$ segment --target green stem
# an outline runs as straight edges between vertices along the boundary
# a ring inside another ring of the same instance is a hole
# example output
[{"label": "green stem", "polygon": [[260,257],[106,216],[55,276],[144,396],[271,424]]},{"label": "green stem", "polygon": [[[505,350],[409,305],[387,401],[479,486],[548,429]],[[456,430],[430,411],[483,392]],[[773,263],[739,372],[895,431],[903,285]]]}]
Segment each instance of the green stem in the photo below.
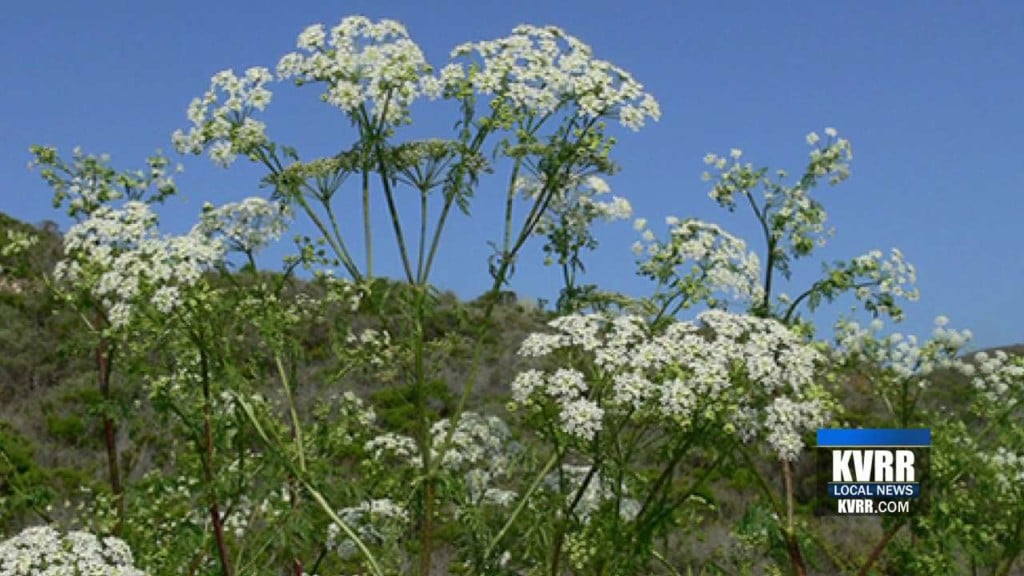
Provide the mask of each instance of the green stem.
[{"label": "green stem", "polygon": [[[441,238],[453,205],[461,193],[467,173],[466,163],[477,155],[490,132],[488,129],[482,129],[475,134],[463,156],[463,161],[457,164],[450,179],[451,184],[445,192],[445,200],[434,230],[430,247],[421,281],[425,283],[432,269],[432,265],[438,251]],[[471,119],[471,113],[467,112],[465,121],[468,125]],[[468,139],[467,135],[463,134],[463,139]]]},{"label": "green stem", "polygon": [[670,478],[679,462],[688,451],[694,440],[702,433],[704,428],[702,427],[693,434],[687,435],[683,440],[674,450],[671,458],[665,467],[648,494],[638,513],[638,518],[644,514],[652,503],[655,497],[660,491],[665,482]]},{"label": "green stem", "polygon": [[373,278],[373,261],[372,238],[372,228],[370,202],[370,181],[368,170],[364,168],[362,171],[362,205],[364,225],[364,240],[366,255],[366,276],[371,279]]},{"label": "green stem", "polygon": [[295,195],[297,201],[311,220],[331,246],[338,258],[354,280],[359,281],[362,277],[357,266],[351,256],[344,241],[340,236],[334,237],[322,220],[311,207],[301,193]]},{"label": "green stem", "polygon": [[[115,535],[119,535],[121,531],[125,517],[124,488],[121,483],[119,459],[117,445],[116,423],[110,413],[110,406],[112,399],[110,383],[114,353],[105,337],[101,334],[97,343],[96,354],[98,385],[105,405],[102,417],[103,435],[107,458],[109,480],[117,511],[117,522],[113,531]],[[102,326],[103,322],[98,316],[97,325]]]},{"label": "green stem", "polygon": [[497,544],[502,540],[517,518],[521,513],[540,484],[557,462],[559,458],[558,454],[554,453],[534,479],[527,491],[520,500],[516,507],[496,536],[490,542],[484,552],[484,558],[489,560],[492,555]]},{"label": "green stem", "polygon": [[767,250],[765,271],[764,278],[764,297],[761,306],[760,315],[767,315],[770,311],[770,301],[775,263],[776,242],[770,230],[767,220],[767,204],[764,211],[758,207],[753,197],[748,191],[744,190],[743,194],[751,207],[760,225],[765,238]]},{"label": "green stem", "polygon": [[682,576],[680,572],[679,572],[668,562],[664,556],[655,549],[652,548],[652,554],[655,559],[659,561],[660,564],[671,572],[673,576]]},{"label": "green stem", "polygon": [[344,520],[339,517],[319,490],[298,470],[294,466],[290,460],[279,451],[280,441],[270,436],[259,421],[251,404],[239,395],[234,394],[234,399],[242,408],[249,420],[267,448],[299,481],[312,498],[320,507],[332,522],[336,524],[347,537],[352,540],[369,565],[371,572],[376,576],[385,576],[374,556],[363,541]]},{"label": "green stem", "polygon": [[425,257],[428,229],[428,190],[421,189],[420,216],[420,227],[418,244],[417,267],[416,282],[420,285],[426,285],[425,268],[426,264]]},{"label": "green stem", "polygon": [[274,359],[286,396],[288,404],[291,421],[293,435],[299,460],[299,468],[304,474],[307,470],[306,465],[302,427],[298,416],[293,394],[289,383],[289,379],[279,354],[275,354]]},{"label": "green stem", "polygon": [[410,284],[415,284],[416,280],[413,274],[399,213],[395,202],[390,173],[391,171],[384,156],[384,150],[378,134],[375,146],[377,166],[387,205],[395,237],[406,278]]},{"label": "green stem", "polygon": [[421,533],[420,576],[429,576],[431,572],[433,547],[434,487],[434,478],[432,472],[432,444],[428,411],[424,348],[425,287],[420,286],[416,294],[416,319],[414,339],[414,373],[415,395],[418,424],[417,428],[420,447],[422,472],[424,476],[423,526]]},{"label": "green stem", "polygon": [[[503,284],[516,255],[531,235],[543,213],[547,208],[555,191],[557,178],[553,176],[546,181],[544,187],[532,206],[515,242],[508,253],[503,254],[491,288],[488,294],[493,296],[497,294]],[[470,371],[454,414],[449,420],[450,424],[444,442],[439,450],[439,459],[443,462],[444,455],[450,446],[455,429],[474,388],[483,356],[484,332],[487,328],[487,323],[497,303],[498,298],[488,298],[480,327],[476,336],[472,361]],[[568,171],[569,166],[564,165],[553,171]],[[582,130],[588,130],[595,121],[590,121]]]},{"label": "green stem", "polygon": [[282,186],[291,187],[291,193],[287,195],[294,199],[300,206],[320,232],[322,236],[330,245],[335,254],[355,281],[360,281],[362,277],[343,240],[333,219],[333,214],[329,212],[336,235],[332,235],[330,231],[306,200],[302,187],[291,183],[281,181],[280,177],[284,170],[279,160],[267,150],[262,148],[257,151],[258,158],[270,172],[273,180],[280,182]]},{"label": "green stem", "polygon": [[504,219],[504,229],[503,252],[509,252],[511,245],[511,241],[513,218],[513,210],[516,193],[515,185],[518,178],[522,162],[522,157],[517,157],[515,161],[509,182],[509,187],[506,196],[506,201]]},{"label": "green stem", "polygon": [[[570,517],[579,503],[601,466],[599,457],[591,466],[583,480],[577,488],[574,497],[568,506],[565,508],[563,516],[558,524],[556,535],[554,539],[551,568],[551,572],[552,576],[558,576],[560,569],[560,564],[565,535]],[[595,445],[599,442],[595,436]]]},{"label": "green stem", "polygon": [[722,450],[716,458],[691,485],[690,488],[680,495],[671,503],[665,504],[668,494],[664,493],[660,501],[657,514],[652,515],[649,520],[645,519],[641,520],[639,513],[636,520],[638,526],[648,525],[652,528],[660,521],[670,514],[689,499],[707,480],[725,458],[728,451]]},{"label": "green stem", "polygon": [[[801,294],[795,299],[791,303],[783,317],[783,322],[788,325],[791,320],[793,315],[801,302],[806,298],[810,296],[815,292],[823,288],[828,284],[823,280],[814,283],[810,288]],[[855,290],[862,287],[867,287],[876,286],[878,282],[865,282],[851,285],[849,289]]]}]

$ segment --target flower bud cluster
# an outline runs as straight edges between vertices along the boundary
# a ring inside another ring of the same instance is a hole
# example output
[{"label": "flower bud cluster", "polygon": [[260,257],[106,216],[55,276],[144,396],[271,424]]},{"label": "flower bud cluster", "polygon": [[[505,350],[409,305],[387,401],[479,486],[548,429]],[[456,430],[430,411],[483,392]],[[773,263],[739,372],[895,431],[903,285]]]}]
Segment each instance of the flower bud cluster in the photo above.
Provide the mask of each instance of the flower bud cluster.
[{"label": "flower bud cluster", "polygon": [[[110,166],[110,158],[108,154],[96,155],[85,154],[80,147],[74,148],[72,162],[65,162],[54,147],[34,146],[30,149],[34,158],[29,167],[39,167],[42,177],[54,191],[53,202],[55,208],[62,207],[71,218],[81,219],[89,216],[98,209],[120,200],[145,200],[151,203],[160,202],[178,192],[173,177],[169,172],[170,161],[160,153],[147,158],[147,170],[124,171],[119,172]],[[180,172],[183,168],[179,164],[173,171]]]},{"label": "flower bud cluster", "polygon": [[[904,298],[910,301],[916,301],[919,297],[919,291],[913,286],[916,282],[916,271],[914,266],[907,261],[899,249],[893,248],[888,259],[884,261],[882,251],[875,250],[856,258],[852,261],[852,271],[855,276],[865,278],[875,286],[874,294],[895,298]],[[866,301],[872,292],[864,288],[860,288],[854,293],[859,300]],[[879,314],[887,313],[893,316],[895,311],[885,308],[877,308]],[[903,314],[896,314],[897,319]]]},{"label": "flower bud cluster", "polygon": [[[571,178],[561,193],[553,195],[534,229],[534,233],[540,235],[549,235],[560,229],[573,238],[588,237],[590,224],[599,218],[609,222],[630,218],[633,208],[627,199],[616,196],[607,201],[598,200],[610,192],[610,187],[604,179],[595,175]],[[543,192],[546,186],[543,182],[533,178],[520,178],[515,184],[516,189],[525,199],[536,200]]]},{"label": "flower bud cluster", "polygon": [[39,242],[40,234],[13,229],[7,229],[0,236],[0,290],[6,290],[19,293],[22,280],[16,277],[22,267],[19,262],[23,262],[29,250]]},{"label": "flower bud cluster", "polygon": [[4,232],[0,246],[0,256],[5,258],[18,255],[28,250],[39,242],[40,235],[13,229],[7,229]]}]

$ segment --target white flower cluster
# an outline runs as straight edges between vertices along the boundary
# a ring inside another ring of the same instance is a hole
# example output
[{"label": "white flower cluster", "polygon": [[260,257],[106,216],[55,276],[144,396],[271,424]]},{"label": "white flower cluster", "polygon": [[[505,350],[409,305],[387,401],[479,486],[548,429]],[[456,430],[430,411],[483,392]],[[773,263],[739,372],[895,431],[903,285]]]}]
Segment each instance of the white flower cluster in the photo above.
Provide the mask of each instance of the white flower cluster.
[{"label": "white flower cluster", "polygon": [[[268,523],[272,523],[278,520],[282,510],[276,509],[269,499],[264,499],[258,504],[254,503],[246,494],[242,494],[236,499],[226,499],[222,505],[222,510],[228,510],[230,513],[223,513],[223,527],[226,532],[232,534],[238,541],[242,542],[257,520]],[[287,486],[282,493],[282,499],[291,499]],[[231,463],[237,466],[237,461]],[[230,473],[235,471],[229,469]]]},{"label": "white flower cluster", "polygon": [[[512,458],[518,453],[519,445],[511,440],[511,433],[506,423],[498,417],[464,412],[451,435],[451,445],[444,453],[441,467],[453,471],[464,471],[468,501],[478,504],[491,504],[499,506],[508,506],[514,501],[517,492],[494,486],[497,482],[508,479]],[[434,450],[439,450],[450,432],[450,420],[444,419],[435,423],[431,428]]]},{"label": "white flower cluster", "polygon": [[[466,412],[461,415],[455,428],[451,433],[451,443],[440,465],[452,470],[478,466],[485,466],[502,473],[508,466],[511,433],[506,423],[496,416],[483,415],[472,412]],[[449,419],[442,419],[430,426],[435,450],[439,449],[447,437],[451,425]]]},{"label": "white flower cluster", "polygon": [[375,461],[383,462],[392,461],[406,465],[417,465],[420,453],[415,441],[410,437],[403,435],[389,432],[376,436],[365,444],[364,449],[371,457]]},{"label": "white flower cluster", "polygon": [[130,200],[119,209],[103,206],[94,211],[89,218],[73,226],[64,237],[65,259],[57,264],[54,275],[58,281],[73,286],[86,286],[107,309],[110,323],[114,328],[126,325],[140,297],[146,296],[160,313],[169,313],[179,306],[182,300],[182,289],[194,285],[205,271],[224,257],[223,243],[205,237],[194,230],[187,235],[162,237],[158,233],[156,216],[146,203]]},{"label": "white flower cluster", "polygon": [[[451,433],[451,444],[445,454],[441,467],[451,470],[463,470],[470,467],[483,465],[496,470],[504,470],[507,466],[510,433],[506,424],[497,416],[486,416],[471,412],[466,412],[461,417],[455,431]],[[365,449],[374,459],[393,458],[412,466],[418,466],[420,462],[420,453],[413,438],[393,433],[385,433],[374,438],[366,444]],[[431,429],[433,456],[438,457],[437,451],[445,441],[449,432],[450,423],[447,418],[432,424]]]},{"label": "white flower cluster", "polygon": [[23,255],[40,241],[40,235],[13,229],[7,229],[0,236],[0,290],[9,289],[15,292],[19,291],[17,280],[8,280],[7,276],[11,274],[12,270],[16,271],[17,267],[4,266],[5,261],[10,261]]},{"label": "white flower cluster", "polygon": [[[538,393],[545,402],[553,402],[558,406],[562,428],[565,433],[583,440],[590,440],[602,429],[604,412],[597,402],[587,396],[589,390],[583,374],[575,369],[560,368],[550,374],[534,369],[520,372],[513,381],[511,386],[514,402],[529,406],[534,400],[533,396]],[[525,349],[536,349],[538,334],[534,334],[532,344],[524,344]]]},{"label": "white flower cluster", "polygon": [[541,116],[550,114],[567,103],[574,103],[579,116],[588,119],[615,116],[622,125],[633,130],[639,130],[648,119],[658,120],[661,111],[656,101],[628,72],[605,61],[593,58],[591,47],[556,27],[539,27],[524,25],[515,28],[510,36],[496,40],[468,43],[458,46],[451,54],[453,60],[469,60],[468,73],[459,62],[442,69],[440,81],[446,94],[457,94],[468,86],[485,95],[492,95],[508,103],[512,108]]},{"label": "white flower cluster", "polygon": [[988,455],[989,464],[995,468],[995,479],[1003,490],[1008,492],[1012,491],[1016,491],[1020,492],[1024,486],[1024,454],[1019,454],[1009,450],[1004,447],[998,447],[994,453]]},{"label": "white flower cluster", "polygon": [[314,271],[314,275],[318,281],[323,283],[325,294],[321,301],[321,308],[333,304],[341,304],[349,311],[354,312],[358,310],[362,301],[369,293],[369,287],[365,284],[357,284],[345,279],[340,279],[334,276],[332,269]]},{"label": "white flower cluster", "polygon": [[[614,502],[617,494],[614,484],[598,472],[594,472],[571,513],[583,523],[587,523],[604,502]],[[565,495],[567,505],[571,504],[582,486],[590,471],[590,467],[567,464],[563,464],[560,471],[549,473],[543,480],[542,487],[551,492],[558,492],[561,484],[559,478],[566,480],[567,491]],[[622,521],[629,522],[634,520],[640,511],[640,503],[634,499],[626,497],[621,499],[619,513]],[[620,486],[618,494],[626,494],[626,486]]]},{"label": "white flower cluster", "polygon": [[[773,178],[767,175],[767,170],[755,168],[751,163],[741,163],[742,151],[734,148],[727,157],[712,153],[704,157],[705,164],[718,173],[717,178],[707,171],[702,176],[705,181],[717,179],[709,196],[723,207],[735,209],[737,195],[747,197],[756,208],[758,215],[777,247],[779,256],[789,253],[798,257],[808,255],[816,245],[823,245],[830,234],[825,228],[826,214],[823,206],[809,195],[820,178],[827,177],[831,184],[838,184],[849,176],[849,163],[852,159],[852,149],[848,140],[838,137],[835,129],[827,128],[828,140],[823,148],[818,146],[819,137],[807,137],[813,148],[810,154],[811,159],[801,180],[792,186],[783,185],[786,171],[778,171]],[[755,199],[755,192],[760,186],[763,199]],[[784,267],[787,263],[783,257],[779,263]]]},{"label": "white flower cluster", "polygon": [[940,315],[935,322],[936,326],[931,339],[921,344],[916,336],[893,333],[883,336],[879,335],[884,326],[881,320],[875,320],[867,328],[851,320],[842,320],[835,325],[835,345],[832,352],[835,359],[841,362],[858,360],[889,373],[897,379],[922,378],[918,385],[925,386],[927,382],[925,378],[937,370],[954,369],[965,372],[973,372],[973,366],[967,365],[958,356],[972,337],[970,330],[957,331],[946,327],[948,319]]},{"label": "white flower cluster", "polygon": [[194,229],[210,238],[222,238],[231,249],[247,253],[251,253],[280,238],[287,229],[292,212],[287,205],[257,197],[250,197],[236,203],[229,203],[216,208],[210,203],[204,204],[199,224]]},{"label": "white flower cluster", "polygon": [[[55,206],[63,206],[69,216],[76,219],[87,217],[101,207],[117,200],[140,200],[149,195],[149,201],[161,201],[177,192],[173,178],[169,173],[170,161],[159,153],[147,159],[147,170],[117,172],[111,167],[109,155],[86,155],[80,147],[73,148],[73,160],[69,164],[59,157],[56,148],[33,145],[32,152],[36,158],[29,165],[41,167],[41,176],[53,188]],[[180,164],[174,170],[179,173],[182,169]]]},{"label": "white flower cluster", "polygon": [[[855,294],[859,300],[866,301],[875,293],[876,297],[880,295],[893,298],[904,298],[910,301],[916,301],[919,297],[919,292],[915,286],[916,280],[916,268],[907,261],[900,250],[892,248],[888,259],[884,260],[881,250],[873,250],[866,254],[855,258],[852,262],[854,275],[859,278],[868,279],[875,287],[874,291],[866,287],[858,288]],[[894,315],[895,319],[900,319],[902,314],[890,309],[884,304],[880,304],[873,311],[882,314]]]},{"label": "white flower cluster", "polygon": [[[555,333],[531,334],[520,348],[519,355],[540,358],[570,347],[590,354],[600,372],[591,379],[575,368],[558,368],[551,371],[532,369],[517,374],[511,386],[514,401],[526,407],[552,405],[558,408],[564,433],[586,441],[602,428],[604,415],[610,413],[660,418],[686,428],[699,419],[712,419],[734,429],[741,416],[747,421],[748,438],[763,436],[783,459],[795,459],[803,445],[800,435],[822,425],[829,417],[824,391],[815,383],[816,366],[822,355],[777,321],[711,310],[698,316],[700,324],[674,322],[658,334],[651,334],[642,318],[634,316],[569,315],[548,323]],[[610,383],[612,389],[597,401],[596,389]]]},{"label": "white flower cluster", "polygon": [[829,184],[837,184],[850,176],[849,162],[852,158],[852,148],[848,140],[838,137],[838,132],[835,128],[829,127],[823,130],[827,139],[824,147],[817,147],[820,138],[816,133],[812,132],[807,135],[806,142],[814,148],[809,154],[811,159],[810,172],[817,176],[829,176]]},{"label": "white flower cluster", "polygon": [[356,114],[362,106],[368,105],[368,114],[375,120],[384,120],[395,125],[406,118],[410,104],[422,93],[435,98],[441,92],[437,81],[429,76],[431,70],[417,44],[410,39],[404,26],[392,20],[373,21],[361,16],[346,17],[328,32],[319,24],[308,27],[298,37],[297,47],[303,51],[290,53],[281,58],[277,67],[278,76],[282,79],[294,79],[298,85],[310,82],[323,82],[328,84],[322,100],[350,114]]},{"label": "white flower cluster", "polygon": [[[583,177],[573,177],[562,191],[553,195],[548,203],[547,208],[534,229],[534,233],[540,235],[549,235],[557,229],[562,228],[573,238],[588,238],[590,224],[597,219],[602,219],[608,222],[630,218],[633,208],[627,199],[615,196],[606,202],[598,199],[610,192],[610,187],[604,179],[594,174]],[[520,178],[515,184],[516,189],[525,198],[535,201],[545,188],[545,183],[534,178]]]},{"label": "white flower cluster", "polygon": [[35,234],[13,229],[4,230],[4,235],[0,238],[0,257],[11,257],[23,253],[38,243],[40,238],[39,234]]},{"label": "white flower cluster", "polygon": [[391,337],[389,331],[370,328],[362,330],[358,335],[352,332],[347,335],[346,340],[350,347],[350,350],[357,359],[373,368],[380,369],[385,367],[392,362],[394,351],[391,345]]},{"label": "white flower cluster", "polygon": [[115,576],[144,576],[144,572],[134,567],[134,562],[131,551],[126,543],[114,537],[99,538],[91,533],[74,531],[64,534],[49,526],[39,526],[25,529],[17,535],[0,542],[0,574],[7,576],[59,576],[90,575]]},{"label": "white flower cluster", "polygon": [[959,366],[961,372],[971,378],[972,385],[991,403],[1001,405],[1006,408],[1020,402],[1024,395],[1024,359],[1010,355],[1001,349],[990,353],[986,352],[978,352],[973,357],[974,363],[963,362]]},{"label": "white flower cluster", "polygon": [[796,401],[784,396],[773,399],[765,410],[764,427],[766,434],[765,441],[785,460],[795,460],[804,446],[802,434],[823,427],[827,421],[827,414],[823,411],[821,403],[816,401]]},{"label": "white flower cluster", "polygon": [[[513,458],[518,454],[520,446],[512,441],[508,425],[498,417],[464,412],[451,435],[451,442],[444,454],[439,466],[446,471],[464,475],[468,498],[472,503],[505,506],[514,500],[516,492],[496,487],[494,483],[508,478]],[[388,462],[415,468],[421,465],[421,454],[414,440],[407,436],[385,432],[366,443],[365,449],[375,461]],[[441,448],[448,437],[451,424],[449,419],[442,419],[431,426],[432,457],[437,461]]]},{"label": "white flower cluster", "polygon": [[701,302],[706,302],[713,306],[721,304],[714,294],[726,293],[731,299],[746,303],[758,304],[764,299],[764,290],[760,283],[761,269],[760,260],[756,254],[748,250],[745,242],[713,224],[694,219],[681,220],[668,216],[669,240],[660,243],[648,227],[645,219],[636,220],[634,227],[641,234],[645,244],[639,241],[634,244],[633,251],[639,257],[647,257],[638,265],[639,273],[671,288],[672,293],[683,295],[683,306],[688,307]]},{"label": "white flower cluster", "polygon": [[[338,512],[338,517],[356,533],[363,542],[369,545],[379,545],[396,540],[409,524],[410,516],[406,509],[392,500],[384,498],[364,501],[356,506],[344,508]],[[328,528],[327,548],[335,551],[343,558],[347,559],[356,556],[358,551],[354,542],[345,535],[337,524],[331,523]]]},{"label": "white flower cluster", "polygon": [[213,75],[211,85],[201,98],[194,98],[189,106],[187,115],[192,125],[188,132],[177,130],[172,134],[172,142],[179,153],[199,154],[208,147],[211,159],[217,164],[226,167],[233,163],[238,154],[252,155],[261,146],[266,143],[265,124],[252,118],[253,111],[263,111],[271,100],[271,93],[265,85],[274,79],[271,72],[264,67],[254,67],[246,70],[242,77],[237,76],[233,70],[225,70]]},{"label": "white flower cluster", "polygon": [[376,414],[373,407],[368,405],[352,391],[345,391],[338,399],[337,403],[339,412],[338,419],[343,421],[348,425],[363,430],[368,429],[376,423]]}]

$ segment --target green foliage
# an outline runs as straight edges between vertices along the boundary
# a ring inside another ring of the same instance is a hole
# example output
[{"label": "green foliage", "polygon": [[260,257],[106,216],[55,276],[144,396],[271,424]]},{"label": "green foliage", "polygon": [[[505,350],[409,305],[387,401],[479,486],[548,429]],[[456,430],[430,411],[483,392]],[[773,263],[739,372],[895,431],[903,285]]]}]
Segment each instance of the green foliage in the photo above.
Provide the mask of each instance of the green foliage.
[{"label": "green foliage", "polygon": [[35,463],[33,449],[28,439],[18,434],[8,423],[0,421],[0,526],[19,525],[34,517],[46,517],[45,510],[56,495],[50,485],[48,474]]}]

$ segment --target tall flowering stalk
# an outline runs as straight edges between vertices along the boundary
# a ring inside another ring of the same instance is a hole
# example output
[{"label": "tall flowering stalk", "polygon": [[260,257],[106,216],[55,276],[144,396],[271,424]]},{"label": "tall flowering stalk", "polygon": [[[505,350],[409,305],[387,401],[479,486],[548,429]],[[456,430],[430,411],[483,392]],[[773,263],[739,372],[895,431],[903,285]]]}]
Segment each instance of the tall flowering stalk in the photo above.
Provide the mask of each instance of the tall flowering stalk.
[{"label": "tall flowering stalk", "polygon": [[[79,311],[85,324],[96,337],[95,357],[98,388],[105,404],[102,414],[103,437],[106,452],[109,484],[118,504],[120,522],[124,521],[123,492],[111,384],[115,358],[134,304],[143,294],[137,275],[151,266],[161,266],[165,277],[173,275],[179,259],[189,262],[205,255],[193,253],[187,245],[181,252],[151,236],[154,217],[148,208],[149,203],[159,203],[176,192],[173,178],[168,172],[169,161],[160,154],[149,158],[147,171],[119,172],[112,168],[107,157],[86,155],[76,147],[71,162],[63,161],[52,147],[33,146],[34,166],[40,167],[41,175],[54,191],[54,207],[63,209],[76,223],[64,237],[64,257],[54,271],[55,289]],[[174,295],[160,294],[170,306]],[[120,208],[111,208],[115,203],[124,203]]]},{"label": "tall flowering stalk", "polygon": [[[195,426],[189,395],[162,395],[187,427],[200,430],[193,438],[202,470],[200,475],[222,574],[233,574],[225,527],[226,512],[217,485],[217,434],[214,411],[214,379],[224,376],[224,361],[216,356],[215,340],[223,336],[209,328],[213,305],[221,299],[209,283],[208,273],[225,269],[228,249],[243,253],[255,274],[254,252],[281,234],[287,210],[259,198],[216,208],[207,204],[198,224],[186,234],[175,236],[161,235],[153,205],[174,192],[173,181],[163,171],[168,162],[159,157],[150,160],[151,173],[117,173],[106,167],[106,161],[75,152],[75,162],[66,165],[52,149],[36,148],[37,163],[43,166],[43,174],[55,191],[55,202],[67,205],[70,214],[78,220],[64,236],[64,258],[54,270],[56,287],[72,301],[94,306],[99,323],[94,325],[99,335],[97,357],[101,393],[109,404],[113,353],[120,350],[129,357],[154,353],[133,343],[141,337],[183,344],[171,364],[177,366],[177,386],[200,390],[199,425]],[[124,520],[124,486],[120,478],[113,418],[108,409],[103,419],[112,488],[119,512],[118,531]]]},{"label": "tall flowering stalk", "polygon": [[[627,72],[594,57],[589,47],[556,27],[518,26],[508,38],[460,45],[436,75],[403,26],[393,21],[348,17],[329,30],[321,25],[310,26],[298,36],[297,50],[282,57],[276,68],[278,80],[322,86],[321,100],[339,110],[354,127],[353,141],[337,156],[301,161],[296,149],[270,141],[257,115],[271,101],[267,69],[252,68],[239,77],[229,70],[215,75],[208,91],[189,106],[190,129],[173,134],[179,152],[208,153],[216,163],[227,166],[240,154],[265,167],[276,197],[306,216],[331,250],[334,262],[355,282],[373,278],[375,233],[371,226],[371,203],[378,192],[391,219],[391,234],[406,282],[414,288],[405,340],[395,344],[409,349],[406,366],[416,402],[416,440],[421,460],[420,574],[429,574],[433,556],[439,464],[451,446],[482,360],[484,329],[477,335],[471,372],[444,440],[435,448],[427,388],[429,375],[425,326],[429,306],[428,281],[454,207],[467,214],[477,181],[489,170],[488,153],[512,162],[501,235],[490,264],[494,295],[510,279],[519,253],[530,237],[541,232],[550,238],[549,249],[572,257],[573,270],[579,266],[578,249],[594,244],[586,229],[594,219],[628,216],[628,203],[618,199],[607,205],[591,199],[606,190],[598,176],[614,169],[608,157],[613,144],[603,121],[611,117],[633,131],[660,114],[657,104]],[[443,98],[459,105],[460,115],[455,136],[449,139],[396,142],[402,126],[411,122],[411,106],[418,98]],[[346,225],[337,217],[335,195],[349,182],[361,193],[364,264],[353,255]],[[407,186],[419,196],[419,225],[415,234],[406,228],[396,189]],[[479,325],[485,328],[497,299],[491,299]],[[524,217],[518,204],[519,198],[526,200]],[[523,181],[536,183],[523,193]]]},{"label": "tall flowering stalk", "polygon": [[[930,338],[924,339],[895,332],[883,334],[884,325],[878,320],[865,327],[850,319],[838,322],[833,350],[835,363],[871,382],[872,392],[898,427],[930,427],[933,437],[930,486],[933,509],[929,515],[898,519],[887,526],[859,573],[866,575],[887,549],[892,549],[891,561],[905,571],[925,572],[929,565],[951,565],[959,561],[956,554],[963,554],[977,564],[993,567],[992,574],[1008,574],[1020,556],[1024,497],[1019,488],[1024,438],[1013,422],[1020,418],[1024,401],[1024,360],[1003,351],[966,353],[972,332],[950,328],[948,318],[939,316]],[[914,537],[907,542],[894,538],[906,526]],[[951,388],[950,381],[961,380],[965,384]],[[987,497],[981,501],[974,496],[983,490]]]},{"label": "tall flowering stalk", "polygon": [[[830,302],[844,294],[853,294],[870,314],[899,320],[903,316],[900,300],[917,300],[916,271],[895,248],[887,260],[878,249],[850,260],[824,265],[822,278],[793,298],[777,291],[779,279],[789,280],[795,261],[810,257],[816,248],[825,244],[832,231],[826,228],[827,216],[823,205],[812,193],[821,184],[837,185],[849,177],[852,146],[832,128],[826,128],[824,141],[817,133],[809,133],[805,140],[811,148],[808,164],[797,182],[787,185],[788,172],[781,170],[773,171],[745,162],[742,150],[733,148],[727,155],[710,153],[703,159],[708,168],[702,180],[714,182],[709,197],[722,207],[734,212],[741,206],[751,212],[760,230],[764,253],[758,254],[743,241],[718,226],[692,219],[667,218],[669,237],[660,242],[643,218],[634,223],[643,238],[633,246],[639,260],[639,272],[658,283],[653,302],[659,319],[700,304],[716,308],[738,303],[752,314],[811,334],[812,326],[801,316],[801,306],[812,312],[824,302]],[[784,534],[790,563],[795,573],[806,574],[807,568],[796,534],[794,506],[794,480],[791,459],[781,458],[785,507],[776,507],[777,516],[785,516]],[[761,483],[767,498],[776,502],[767,482]]]},{"label": "tall flowering stalk", "polygon": [[[520,373],[511,385],[515,407],[533,418],[542,417],[552,425],[546,436],[563,467],[583,459],[585,474],[568,493],[561,512],[563,521],[551,553],[551,574],[559,573],[565,533],[579,515],[584,493],[600,475],[617,474],[619,479],[600,506],[615,511],[617,531],[628,534],[621,549],[612,549],[573,559],[577,569],[615,566],[615,570],[638,569],[636,552],[649,550],[653,535],[661,531],[667,519],[688,503],[694,488],[677,494],[669,482],[682,462],[700,452],[718,463],[740,444],[763,443],[783,461],[795,461],[803,447],[803,435],[827,422],[833,403],[816,379],[822,355],[777,321],[710,310],[699,316],[698,323],[674,322],[653,330],[643,318],[635,316],[567,315],[550,322],[554,332],[533,334],[525,340],[519,353],[526,358],[563,358],[555,370],[531,369]],[[639,454],[662,453],[667,465],[651,477],[636,473],[643,465]],[[696,488],[702,481],[699,474],[693,478]]]}]

